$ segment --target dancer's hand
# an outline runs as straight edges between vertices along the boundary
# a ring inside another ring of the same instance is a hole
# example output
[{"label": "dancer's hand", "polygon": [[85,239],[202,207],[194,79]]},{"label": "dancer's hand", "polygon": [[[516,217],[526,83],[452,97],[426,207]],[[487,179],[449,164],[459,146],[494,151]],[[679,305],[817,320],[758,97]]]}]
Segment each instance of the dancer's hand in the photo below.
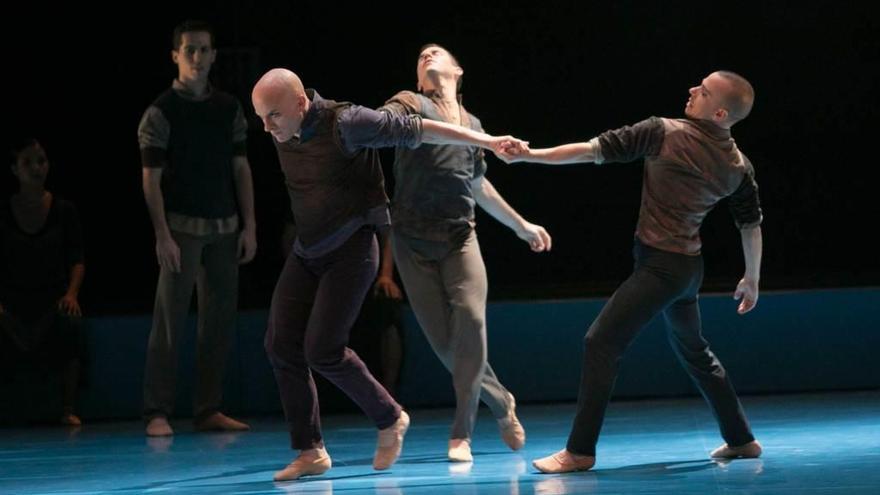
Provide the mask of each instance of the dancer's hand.
[{"label": "dancer's hand", "polygon": [[255,231],[253,228],[245,228],[240,233],[238,241],[238,260],[239,264],[244,264],[250,262],[255,256],[257,249],[257,243]]},{"label": "dancer's hand", "polygon": [[501,160],[508,164],[521,161],[525,161],[530,155],[531,150],[526,142],[524,147],[515,143],[511,143],[506,146],[504,146],[499,150],[494,151],[494,154]]},{"label": "dancer's hand", "polygon": [[178,245],[170,236],[166,238],[157,239],[156,248],[157,259],[160,266],[173,272],[177,273],[181,271],[180,252]]},{"label": "dancer's hand", "polygon": [[77,317],[82,315],[80,307],[76,296],[70,294],[66,294],[58,301],[58,308],[62,311],[69,316],[77,316]]},{"label": "dancer's hand", "polygon": [[403,297],[403,293],[392,277],[387,277],[379,276],[376,281],[374,288],[374,295],[382,295],[387,298],[393,300],[401,300]]},{"label": "dancer's hand", "polygon": [[532,251],[535,252],[549,251],[552,246],[552,240],[549,234],[542,226],[534,224],[525,221],[516,231],[517,236],[528,243]]},{"label": "dancer's hand", "polygon": [[756,306],[759,295],[758,281],[744,278],[738,283],[734,296],[733,296],[735,300],[742,300],[738,307],[737,312],[742,315],[752,310]]},{"label": "dancer's hand", "polygon": [[497,155],[501,153],[521,153],[529,151],[528,142],[511,136],[493,136],[490,145],[493,152]]}]

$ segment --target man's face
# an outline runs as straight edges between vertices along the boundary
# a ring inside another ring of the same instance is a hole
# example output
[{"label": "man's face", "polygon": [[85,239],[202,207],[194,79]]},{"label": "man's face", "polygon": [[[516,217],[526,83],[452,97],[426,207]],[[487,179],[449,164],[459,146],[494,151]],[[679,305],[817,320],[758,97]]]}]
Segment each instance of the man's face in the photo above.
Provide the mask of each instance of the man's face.
[{"label": "man's face", "polygon": [[448,51],[440,47],[432,46],[423,50],[419,56],[417,64],[417,73],[418,87],[421,88],[425,87],[425,82],[428,81],[428,75],[432,73],[450,77],[455,76],[462,76],[463,70],[456,65]]},{"label": "man's face", "polygon": [[210,69],[215,60],[216,51],[211,45],[211,36],[209,32],[194,31],[192,32],[184,32],[181,36],[181,44],[178,49],[172,51],[172,59],[178,67],[178,78],[182,81],[197,81],[202,82],[207,80]]},{"label": "man's face", "polygon": [[730,92],[730,85],[725,79],[716,73],[712,73],[701,81],[700,85],[693,87],[689,90],[690,95],[685,108],[685,115],[691,119],[711,120],[717,122],[727,120],[728,112],[724,106],[725,96]]},{"label": "man's face", "polygon": [[288,141],[299,132],[306,112],[306,104],[307,100],[304,95],[298,95],[291,89],[280,87],[273,88],[261,88],[252,94],[252,101],[256,113],[261,119],[264,125],[264,130],[272,135],[276,141],[282,143]]},{"label": "man's face", "polygon": [[15,162],[12,167],[12,172],[22,184],[44,184],[48,173],[49,167],[47,156],[41,146],[36,144],[26,148],[17,154]]}]

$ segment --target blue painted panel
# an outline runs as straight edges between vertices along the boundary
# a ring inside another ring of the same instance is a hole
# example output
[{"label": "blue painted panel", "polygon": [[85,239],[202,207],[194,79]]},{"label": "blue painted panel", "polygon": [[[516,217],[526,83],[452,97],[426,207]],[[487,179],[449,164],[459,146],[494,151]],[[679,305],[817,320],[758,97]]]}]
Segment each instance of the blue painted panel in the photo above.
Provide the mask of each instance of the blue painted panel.
[{"label": "blue painted panel", "polygon": [[[871,389],[880,387],[880,368],[871,363],[880,343],[880,288],[764,293],[756,310],[740,317],[729,295],[703,295],[701,302],[705,336],[729,372],[737,389],[744,394],[817,390]],[[583,336],[604,303],[601,299],[547,301],[499,302],[488,305],[489,361],[504,384],[523,402],[575,400],[579,380]],[[90,354],[89,385],[81,394],[79,410],[87,418],[137,418],[141,412],[144,357],[150,325],[150,315],[93,317],[87,321]],[[239,314],[236,339],[229,362],[225,388],[226,411],[241,414],[280,413],[277,387],[262,344],[267,318],[266,311],[250,311]],[[637,337],[622,362],[615,397],[671,396],[692,395],[697,393],[670,350],[661,320],[655,320]],[[409,309],[404,312],[404,362],[397,396],[406,407],[448,405],[454,403],[450,376],[432,353]],[[0,407],[0,420],[55,417],[60,404],[56,395],[57,383],[40,383],[38,378],[2,385],[6,399]],[[194,368],[195,318],[190,318],[191,331],[186,334],[181,348],[176,415],[190,415]],[[331,386],[319,383],[322,403],[330,410],[352,408],[351,402]]]}]

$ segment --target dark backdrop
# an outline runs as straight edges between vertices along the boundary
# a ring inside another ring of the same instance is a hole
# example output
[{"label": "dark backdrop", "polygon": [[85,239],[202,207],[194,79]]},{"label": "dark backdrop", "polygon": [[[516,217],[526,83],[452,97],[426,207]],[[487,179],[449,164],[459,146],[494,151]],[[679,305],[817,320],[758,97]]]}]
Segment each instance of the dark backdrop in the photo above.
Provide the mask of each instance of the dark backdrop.
[{"label": "dark backdrop", "polygon": [[[254,116],[249,99],[250,88],[263,71],[276,65],[291,68],[325,97],[376,107],[398,90],[414,88],[416,55],[421,44],[434,41],[448,47],[464,67],[464,102],[490,132],[515,134],[539,147],[590,138],[600,132],[651,116],[681,117],[689,88],[714,69],[729,69],[747,76],[758,90],[753,114],[734,128],[734,137],[756,166],[765,218],[763,289],[880,285],[880,270],[872,238],[877,228],[874,180],[877,160],[872,137],[877,107],[878,19],[872,7],[854,7],[832,2],[636,2],[540,2],[524,7],[463,2],[457,10],[441,5],[409,11],[373,4],[354,8],[332,2],[179,2],[168,6],[152,3],[99,11],[93,7],[61,7],[38,4],[4,8],[4,116],[9,129],[31,129],[43,140],[52,164],[49,188],[79,205],[86,235],[87,273],[81,300],[90,314],[140,312],[151,309],[156,273],[152,231],[142,196],[136,130],[142,112],[177,74],[169,55],[171,29],[184,18],[204,18],[216,24],[220,53],[213,72],[216,86],[239,95],[251,119],[249,152],[256,188],[259,257],[242,271],[242,298],[244,307],[266,308],[281,263],[280,232],[288,205],[273,147]],[[478,214],[479,231],[494,298],[608,295],[631,268],[630,248],[640,197],[642,164],[550,168],[533,165],[507,166],[490,156],[488,177],[515,208],[529,220],[544,225],[554,237],[553,253],[534,255],[508,230],[483,213]],[[709,216],[703,228],[707,290],[731,291],[743,271],[739,237],[724,204]],[[4,166],[1,178],[4,198],[13,188],[14,180]],[[393,156],[383,153],[388,170]]]}]

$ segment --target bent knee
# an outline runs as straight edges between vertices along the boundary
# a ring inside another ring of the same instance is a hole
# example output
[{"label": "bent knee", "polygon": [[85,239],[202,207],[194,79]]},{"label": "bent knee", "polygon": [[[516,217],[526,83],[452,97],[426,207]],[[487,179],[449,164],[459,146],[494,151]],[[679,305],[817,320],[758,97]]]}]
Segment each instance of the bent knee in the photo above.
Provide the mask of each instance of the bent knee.
[{"label": "bent knee", "polygon": [[317,370],[334,366],[340,362],[345,358],[345,348],[340,350],[334,349],[330,350],[324,349],[307,348],[305,352],[305,360],[309,367]]}]

